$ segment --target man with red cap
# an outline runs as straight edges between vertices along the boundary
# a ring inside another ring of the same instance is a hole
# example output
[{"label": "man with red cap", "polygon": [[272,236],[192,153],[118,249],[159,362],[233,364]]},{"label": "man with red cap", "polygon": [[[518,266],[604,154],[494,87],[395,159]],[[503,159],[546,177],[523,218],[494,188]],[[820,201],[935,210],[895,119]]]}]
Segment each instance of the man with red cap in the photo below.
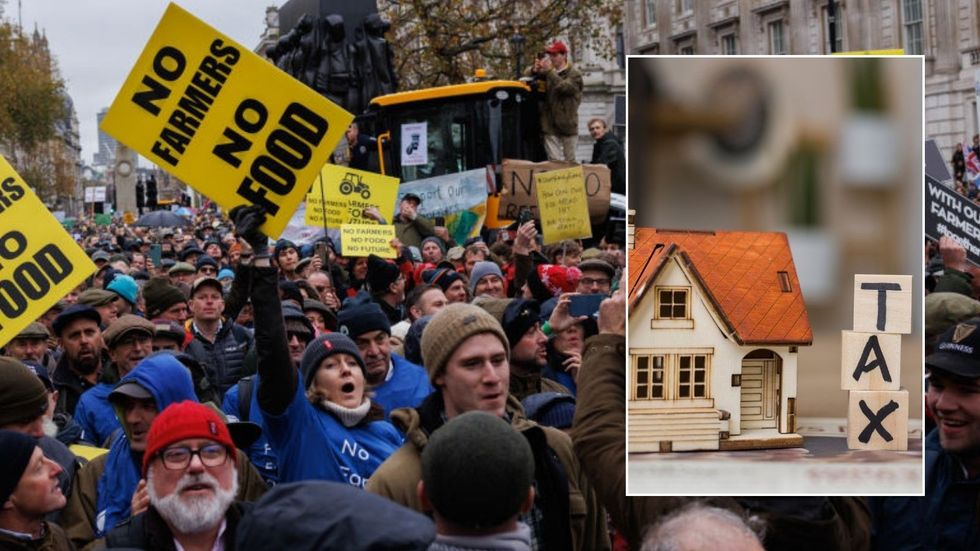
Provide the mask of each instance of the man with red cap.
[{"label": "man with red cap", "polygon": [[146,479],[150,505],[147,510],[121,523],[107,536],[108,548],[120,547],[148,549],[171,542],[179,549],[234,549],[237,524],[250,505],[235,501],[238,485],[236,462],[236,449],[226,424],[213,409],[192,401],[185,401],[168,406],[151,425],[142,462],[142,474]]},{"label": "man with red cap", "polygon": [[533,70],[536,75],[545,80],[546,85],[544,102],[541,106],[541,124],[545,148],[549,161],[575,161],[575,149],[578,138],[578,107],[582,100],[583,82],[581,73],[568,62],[568,49],[565,43],[560,40],[556,40],[545,49],[547,56],[535,62]]}]

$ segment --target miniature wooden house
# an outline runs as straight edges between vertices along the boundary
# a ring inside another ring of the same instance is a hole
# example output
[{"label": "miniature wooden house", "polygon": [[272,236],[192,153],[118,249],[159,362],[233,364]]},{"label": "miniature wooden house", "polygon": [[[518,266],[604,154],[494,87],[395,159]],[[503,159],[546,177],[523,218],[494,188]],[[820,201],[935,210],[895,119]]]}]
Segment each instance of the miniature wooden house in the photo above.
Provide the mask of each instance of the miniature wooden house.
[{"label": "miniature wooden house", "polygon": [[795,447],[803,443],[796,431],[797,350],[812,343],[812,333],[787,238],[783,233],[669,231],[637,227],[629,259],[629,337],[628,402],[629,452],[640,452]]}]

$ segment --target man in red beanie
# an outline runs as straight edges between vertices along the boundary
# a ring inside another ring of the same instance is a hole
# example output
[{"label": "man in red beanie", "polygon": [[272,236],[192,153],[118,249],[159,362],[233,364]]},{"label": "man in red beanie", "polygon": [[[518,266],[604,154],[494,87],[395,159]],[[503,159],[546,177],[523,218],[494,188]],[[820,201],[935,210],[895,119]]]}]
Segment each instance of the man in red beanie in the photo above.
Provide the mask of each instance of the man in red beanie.
[{"label": "man in red beanie", "polygon": [[233,549],[237,524],[246,511],[246,505],[235,501],[238,485],[234,443],[224,422],[213,409],[195,402],[185,401],[169,406],[158,415],[150,428],[143,460],[142,472],[147,481],[150,506],[147,511],[119,524],[107,537],[107,547],[150,548],[152,543],[172,541],[177,549]]}]

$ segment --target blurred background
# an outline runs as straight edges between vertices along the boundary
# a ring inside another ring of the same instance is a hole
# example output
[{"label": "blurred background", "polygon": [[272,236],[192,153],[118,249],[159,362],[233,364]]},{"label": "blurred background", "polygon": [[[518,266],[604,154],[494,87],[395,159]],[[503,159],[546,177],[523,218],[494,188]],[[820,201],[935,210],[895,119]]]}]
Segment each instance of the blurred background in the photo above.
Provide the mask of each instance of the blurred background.
[{"label": "blurred background", "polygon": [[[840,389],[841,330],[853,328],[853,274],[912,274],[915,290],[922,290],[923,235],[922,230],[923,58],[895,57],[751,58],[630,58],[628,62],[629,101],[628,200],[637,227],[713,230],[782,231],[788,235],[814,335],[813,346],[799,349],[799,417],[844,418],[847,411],[847,392]],[[902,338],[902,386],[910,392],[910,428],[918,425],[922,411],[922,292],[913,291],[913,333]]]}]

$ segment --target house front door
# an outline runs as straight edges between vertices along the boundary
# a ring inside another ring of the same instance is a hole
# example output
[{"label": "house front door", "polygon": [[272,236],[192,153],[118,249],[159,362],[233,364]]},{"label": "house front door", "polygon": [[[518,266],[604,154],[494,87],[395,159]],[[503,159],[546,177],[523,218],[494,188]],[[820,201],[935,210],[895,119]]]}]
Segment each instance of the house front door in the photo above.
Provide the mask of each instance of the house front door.
[{"label": "house front door", "polygon": [[779,373],[778,357],[773,359],[745,359],[742,363],[741,386],[741,428],[777,428],[778,420],[778,406],[780,402]]}]

